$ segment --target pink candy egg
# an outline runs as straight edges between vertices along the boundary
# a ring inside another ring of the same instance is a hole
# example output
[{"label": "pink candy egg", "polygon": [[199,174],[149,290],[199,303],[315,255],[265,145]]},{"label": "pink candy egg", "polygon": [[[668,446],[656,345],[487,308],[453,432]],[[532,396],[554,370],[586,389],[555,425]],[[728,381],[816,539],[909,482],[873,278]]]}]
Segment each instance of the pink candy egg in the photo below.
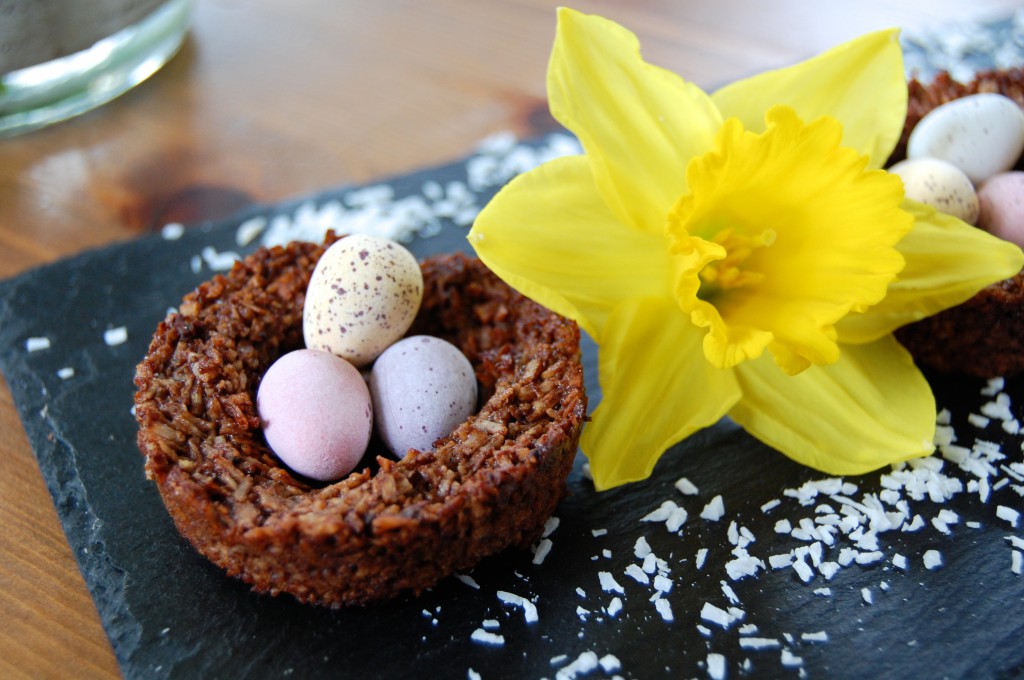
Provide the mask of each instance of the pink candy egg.
[{"label": "pink candy egg", "polygon": [[318,481],[333,481],[345,476],[357,466],[367,447],[372,429],[372,406],[366,383],[357,369],[345,360],[323,351],[300,349],[284,355],[272,364],[264,376],[258,390],[257,407],[267,443],[284,464],[297,473]]},{"label": "pink candy egg", "polygon": [[980,185],[978,192],[980,211],[978,226],[998,237],[1024,247],[1024,172],[1015,171],[995,175]]},{"label": "pink candy egg", "polygon": [[412,336],[395,343],[379,356],[371,371],[370,384],[378,433],[390,451],[398,457],[404,456],[410,448],[429,450],[435,440],[448,435],[462,422],[476,410],[477,386],[475,374],[469,361],[456,346],[441,339],[428,336]]}]

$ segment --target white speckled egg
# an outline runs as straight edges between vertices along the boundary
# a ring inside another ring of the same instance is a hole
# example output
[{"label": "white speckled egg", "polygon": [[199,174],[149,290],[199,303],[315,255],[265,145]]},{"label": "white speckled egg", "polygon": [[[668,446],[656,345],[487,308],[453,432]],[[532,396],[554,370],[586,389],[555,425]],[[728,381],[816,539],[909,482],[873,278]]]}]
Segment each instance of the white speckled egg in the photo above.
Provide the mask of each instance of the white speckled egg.
[{"label": "white speckled egg", "polygon": [[372,407],[368,389],[358,370],[343,359],[326,352],[301,349],[286,354],[273,363],[262,378],[257,394],[257,408],[267,443],[282,462],[295,472],[319,481],[333,481],[345,476],[355,468],[364,454],[372,431]]},{"label": "white speckled egg", "polygon": [[374,365],[370,378],[369,387],[374,406],[377,430],[388,449],[398,457],[404,456],[410,448],[429,450],[437,439],[448,435],[476,410],[477,382],[471,364],[458,348],[443,339],[427,336],[412,336],[396,343],[383,352]]},{"label": "white speckled egg", "polygon": [[978,218],[979,210],[978,198],[971,182],[964,172],[949,162],[933,158],[919,158],[902,161],[891,167],[890,171],[902,179],[907,197],[931,206],[944,213],[952,215],[970,224],[975,224]]},{"label": "white speckled egg", "polygon": [[423,296],[423,282],[421,270],[415,258],[406,248],[391,240],[367,235],[353,235],[339,240],[325,251],[314,270],[307,291],[303,314],[303,333],[307,348],[327,351],[347,360],[357,367],[370,363],[386,348],[406,333],[417,313]]},{"label": "white speckled egg", "polygon": [[976,185],[994,174],[1011,169],[1024,150],[1024,113],[1014,101],[1002,95],[991,93],[983,93],[957,99],[937,107],[924,116],[914,128],[908,141],[908,158],[940,158],[958,166]]}]

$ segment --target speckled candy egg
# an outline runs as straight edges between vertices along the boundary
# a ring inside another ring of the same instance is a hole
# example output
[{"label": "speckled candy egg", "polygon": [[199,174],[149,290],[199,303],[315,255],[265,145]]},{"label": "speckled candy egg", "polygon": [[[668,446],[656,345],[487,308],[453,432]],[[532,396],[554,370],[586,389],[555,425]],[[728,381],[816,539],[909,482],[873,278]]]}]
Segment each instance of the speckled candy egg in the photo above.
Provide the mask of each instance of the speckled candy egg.
[{"label": "speckled candy egg", "polygon": [[980,186],[978,192],[981,209],[978,226],[998,237],[1024,247],[1024,172],[1010,172],[995,175]]},{"label": "speckled candy egg", "polygon": [[314,270],[307,291],[303,314],[303,330],[306,347],[330,352],[349,361],[357,367],[370,363],[388,346],[404,335],[412,323],[422,301],[423,289],[422,273],[414,256],[400,244],[384,238],[362,235],[353,235],[337,241],[325,251]]},{"label": "speckled candy egg", "polygon": [[354,366],[332,354],[316,350],[300,349],[284,355],[270,366],[262,380],[257,393],[257,408],[267,443],[282,462],[295,472],[315,480],[330,481],[340,479],[355,468],[365,452],[372,430],[373,421],[371,399],[364,379]]},{"label": "speckled candy egg", "polygon": [[902,179],[907,197],[931,206],[940,211],[954,216],[970,224],[976,224],[979,210],[978,198],[971,182],[964,172],[947,161],[931,158],[908,159],[892,166],[889,170]]},{"label": "speckled candy egg", "polygon": [[918,122],[908,140],[907,158],[941,158],[959,167],[976,185],[995,174],[1012,168],[1024,149],[1024,114],[1014,101],[1002,95],[991,93],[982,93],[954,100],[933,109]]},{"label": "speckled candy egg", "polygon": [[374,364],[369,383],[376,416],[377,430],[388,449],[398,457],[404,456],[410,448],[429,450],[437,439],[448,435],[477,409],[477,383],[471,364],[458,348],[446,341],[428,336],[412,336],[396,343],[383,352]]}]

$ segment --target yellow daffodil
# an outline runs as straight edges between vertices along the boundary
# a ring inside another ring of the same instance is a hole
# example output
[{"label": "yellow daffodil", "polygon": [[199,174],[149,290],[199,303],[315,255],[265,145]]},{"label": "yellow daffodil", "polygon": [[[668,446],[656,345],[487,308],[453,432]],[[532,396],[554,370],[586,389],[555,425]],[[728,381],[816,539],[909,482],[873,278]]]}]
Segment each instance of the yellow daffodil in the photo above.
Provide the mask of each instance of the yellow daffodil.
[{"label": "yellow daffodil", "polygon": [[902,59],[895,30],[870,34],[801,64],[740,81],[710,95],[671,73],[642,61],[636,36],[608,20],[561,9],[547,81],[552,114],[579,138],[586,154],[552,161],[510,182],[480,214],[468,238],[484,262],[515,289],[576,322],[597,341],[602,399],[580,442],[599,489],[645,478],[667,447],[728,415],[757,438],[798,461],[831,474],[858,474],[932,451],[936,410],[930,386],[891,332],[898,327],[964,301],[986,285],[1016,274],[1024,264],[1020,249],[904,197],[901,180],[881,169],[901,133],[908,101]]}]

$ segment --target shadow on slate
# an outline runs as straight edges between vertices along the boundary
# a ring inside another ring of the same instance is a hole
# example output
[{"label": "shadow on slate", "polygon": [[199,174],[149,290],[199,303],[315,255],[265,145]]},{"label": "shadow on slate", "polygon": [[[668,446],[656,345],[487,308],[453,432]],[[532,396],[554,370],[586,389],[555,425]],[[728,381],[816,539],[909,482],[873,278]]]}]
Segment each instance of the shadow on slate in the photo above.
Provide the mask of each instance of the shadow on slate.
[{"label": "shadow on slate", "polygon": [[[843,569],[832,581],[803,584],[792,570],[759,572],[759,576],[730,582],[723,567],[732,557],[724,528],[734,520],[759,539],[749,549],[761,559],[796,548],[799,542],[774,532],[780,515],[762,511],[764,503],[823,475],[794,464],[725,421],[672,448],[648,481],[597,495],[583,474],[583,456],[577,458],[549,556],[538,566],[530,553],[507,552],[484,561],[471,574],[479,589],[451,577],[423,595],[364,608],[331,611],[255,594],[201,558],[176,532],[153,485],[145,480],[132,417],[133,373],[160,318],[210,273],[194,274],[188,263],[205,246],[234,251],[236,227],[252,215],[290,214],[307,199],[252,210],[222,223],[196,226],[176,241],[151,236],[77,256],[0,283],[0,362],[49,490],[125,678],[402,677],[466,678],[474,671],[484,678],[552,677],[586,652],[616,656],[622,667],[594,667],[582,676],[668,677],[705,676],[708,653],[724,653],[730,676],[761,677],[1014,677],[1024,672],[1023,580],[1009,572],[1008,527],[993,520],[993,509],[965,492],[946,505],[964,521],[981,521],[980,529],[957,528],[951,538],[932,531],[885,534],[888,551],[917,557],[927,548],[941,549],[947,566],[930,572],[915,564],[905,575],[884,564]],[[671,621],[664,621],[649,602],[651,590],[622,575],[640,535],[672,567]],[[699,618],[706,601],[727,608],[722,582],[737,592],[747,622],[800,657],[800,666],[783,664],[779,648],[761,651],[740,647],[740,622],[725,631]],[[939,402],[961,418],[979,409],[979,381],[935,378]],[[414,194],[427,181],[466,180],[463,162],[391,180],[396,196]],[[466,249],[465,229],[446,222],[440,235],[411,243],[416,256]],[[690,509],[680,536],[639,519],[670,499]],[[623,611],[614,618],[603,611],[616,593],[601,591],[597,572],[611,572],[622,586]],[[534,599],[541,620],[527,623],[520,610],[498,601],[498,590]],[[505,644],[495,647],[471,641],[471,634],[489,619],[497,622]],[[585,342],[585,367],[592,407],[599,400],[594,346]],[[717,494],[726,500],[726,514],[720,523],[699,519],[700,509]],[[103,342],[104,329],[126,326],[128,342],[110,347]],[[701,490],[696,498],[682,496],[672,485],[685,476]],[[862,494],[880,491],[878,474],[855,479]],[[51,348],[27,353],[26,339],[48,336]],[[825,630],[828,642],[802,643],[799,634]],[[873,588],[879,596],[873,606],[861,601],[861,588]],[[316,203],[345,195],[339,189],[311,197]],[[1022,439],[1005,435],[1003,445],[1018,452]],[[1005,390],[1024,404],[1020,381]],[[707,547],[707,563],[698,570],[696,554]],[[75,376],[63,381],[57,371],[74,366]],[[828,585],[833,597],[814,595],[814,588]],[[884,579],[892,588],[883,598],[877,588]]]}]

